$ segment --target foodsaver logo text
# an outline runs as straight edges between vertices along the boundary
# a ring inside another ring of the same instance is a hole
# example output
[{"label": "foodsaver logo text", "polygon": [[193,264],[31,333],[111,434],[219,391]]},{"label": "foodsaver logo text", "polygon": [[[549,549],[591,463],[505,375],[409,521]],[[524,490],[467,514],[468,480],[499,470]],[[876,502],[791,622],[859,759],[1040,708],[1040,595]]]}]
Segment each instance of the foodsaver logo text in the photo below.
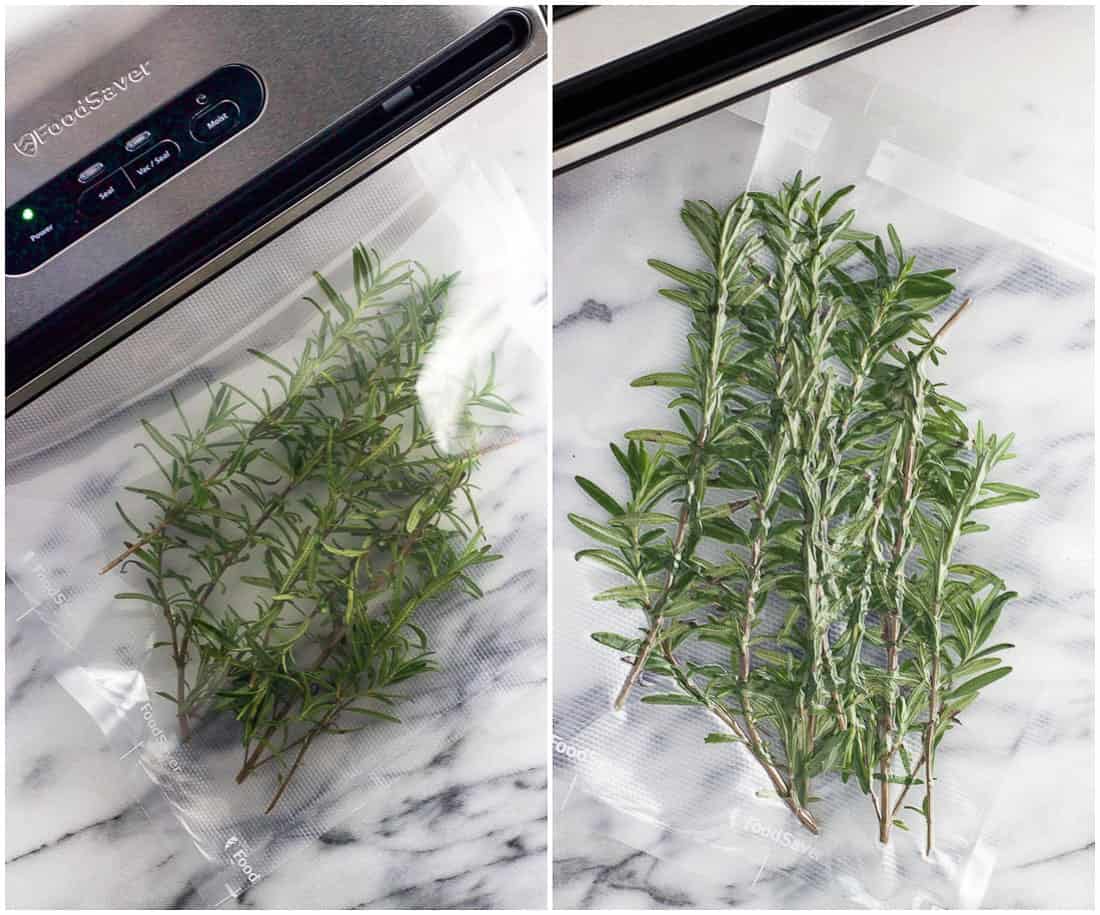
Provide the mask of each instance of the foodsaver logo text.
[{"label": "foodsaver logo text", "polygon": [[766,839],[782,847],[791,850],[797,854],[804,855],[814,861],[820,861],[820,855],[812,842],[785,829],[764,823],[754,815],[750,814],[741,821],[740,810],[733,809],[730,814],[730,825],[736,827],[740,821],[740,826],[743,831],[758,837]]},{"label": "foodsaver logo text", "polygon": [[150,61],[146,60],[138,66],[131,69],[106,86],[92,90],[79,99],[72,110],[53,118],[22,134],[13,144],[17,152],[30,159],[36,156],[40,148],[52,139],[61,136],[64,132],[92,114],[150,75]]}]

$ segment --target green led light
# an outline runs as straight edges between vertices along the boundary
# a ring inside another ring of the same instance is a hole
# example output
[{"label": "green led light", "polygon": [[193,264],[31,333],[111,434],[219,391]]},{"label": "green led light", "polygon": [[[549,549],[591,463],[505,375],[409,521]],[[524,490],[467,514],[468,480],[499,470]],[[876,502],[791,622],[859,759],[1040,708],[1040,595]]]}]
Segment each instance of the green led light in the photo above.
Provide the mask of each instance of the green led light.
[{"label": "green led light", "polygon": [[33,220],[35,215],[34,210],[28,207],[22,210],[21,216],[24,221],[29,221]]}]

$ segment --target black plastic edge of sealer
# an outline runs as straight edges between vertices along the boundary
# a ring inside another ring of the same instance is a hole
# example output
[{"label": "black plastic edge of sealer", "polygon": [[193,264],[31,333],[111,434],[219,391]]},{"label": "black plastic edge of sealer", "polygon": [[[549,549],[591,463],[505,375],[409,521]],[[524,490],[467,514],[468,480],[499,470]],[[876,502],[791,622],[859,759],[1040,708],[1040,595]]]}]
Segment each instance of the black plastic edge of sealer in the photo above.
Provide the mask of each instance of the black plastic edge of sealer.
[{"label": "black plastic edge of sealer", "polygon": [[[913,8],[909,6],[885,7],[750,7],[557,84],[554,88],[554,150],[560,148],[726,80],[884,16]],[[555,176],[669,130],[728,105],[800,77],[969,9],[972,5],[934,6],[938,14],[901,28],[896,31],[759,85],[667,122],[554,170]],[[743,58],[732,56],[729,47],[722,47],[718,29],[734,31],[748,20],[768,19],[759,40],[769,42]],[[779,20],[770,17],[802,12],[825,16],[840,10],[854,11],[854,19],[841,28],[835,19],[829,27],[804,23],[803,31],[796,36],[777,32]],[[716,38],[720,53],[709,61],[696,55],[708,45],[707,38]],[[630,84],[637,86],[628,104],[615,106],[615,92],[624,90]],[[671,71],[664,50],[674,53],[677,66],[687,69]],[[674,78],[684,71],[684,77],[662,82],[662,74]],[[645,86],[641,77],[658,80]],[[612,103],[601,110],[601,102]]]},{"label": "black plastic edge of sealer", "polygon": [[898,6],[759,6],[742,9],[554,85],[553,149],[558,149],[637,116],[902,9]]},{"label": "black plastic edge of sealer", "polygon": [[553,21],[555,22],[591,8],[591,5],[569,5],[555,4],[553,7]]},{"label": "black plastic edge of sealer", "polygon": [[[762,6],[743,9],[555,85],[553,146],[556,150],[709,87],[883,17],[912,8],[908,6]],[[932,8],[940,13],[839,54],[687,115],[555,170],[556,175],[672,128],[728,104],[839,61],[972,7],[956,5]]]},{"label": "black plastic edge of sealer", "polygon": [[[373,104],[356,110],[310,142],[161,241],[60,307],[47,318],[6,343],[6,391],[9,395],[234,244],[318,188],[401,131],[447,101],[529,45],[534,26],[522,11],[511,9],[497,15],[390,87]],[[412,100],[396,111],[386,112],[382,106],[408,87],[413,88]],[[48,387],[7,414],[22,409]],[[306,218],[326,200],[294,222]],[[153,313],[141,326],[157,317]]]}]

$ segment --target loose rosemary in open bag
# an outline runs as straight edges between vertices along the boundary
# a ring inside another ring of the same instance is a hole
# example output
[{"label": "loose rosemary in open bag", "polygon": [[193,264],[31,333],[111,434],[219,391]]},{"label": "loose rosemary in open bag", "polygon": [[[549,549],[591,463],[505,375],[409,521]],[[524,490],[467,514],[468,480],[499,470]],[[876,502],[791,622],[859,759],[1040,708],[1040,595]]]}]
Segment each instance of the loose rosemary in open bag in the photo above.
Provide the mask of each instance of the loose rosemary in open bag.
[{"label": "loose rosemary in open bag", "polygon": [[[594,640],[624,654],[630,669],[614,703],[620,709],[636,686],[661,685],[641,696],[642,703],[701,707],[721,724],[706,743],[740,742],[765,772],[775,791],[804,827],[817,834],[811,782],[835,774],[870,797],[883,844],[906,809],[924,817],[926,850],[933,850],[935,764],[938,745],[981,690],[1010,672],[991,636],[1004,606],[1014,595],[994,572],[954,559],[961,537],[985,531],[984,510],[1033,498],[1038,494],[990,477],[1010,457],[1012,440],[967,427],[962,407],[926,376],[944,352],[940,339],[969,303],[964,301],[931,333],[932,312],[952,296],[951,270],[916,271],[892,226],[887,241],[852,228],[854,212],[833,215],[851,186],[826,196],[799,175],[776,195],[745,193],[722,212],[703,202],[686,202],[681,214],[708,266],[692,270],[651,259],[650,265],[679,284],[660,293],[692,313],[688,363],[680,371],[649,374],[631,384],[672,388],[679,427],[628,431],[626,447],[610,446],[628,481],[624,501],[582,476],[576,480],[607,520],[570,515],[571,522],[600,545],[576,554],[622,573],[627,582],[596,595],[643,616],[639,634],[594,633]],[[924,789],[921,806],[904,806],[914,785]]]},{"label": "loose rosemary in open bag", "polygon": [[[395,721],[400,685],[435,666],[427,635],[415,622],[418,607],[455,587],[480,597],[470,569],[494,559],[478,520],[470,480],[477,454],[441,451],[421,412],[416,383],[425,357],[438,333],[454,276],[433,279],[406,262],[383,269],[377,256],[359,247],[353,253],[355,302],[349,302],[319,274],[314,276],[326,299],[317,328],[291,366],[253,350],[271,370],[276,396],[266,389],[253,395],[227,382],[215,387],[203,422],[189,421],[176,403],[180,429],[167,435],[143,420],[150,443],[141,443],[164,480],[160,488],[127,487],[155,505],[155,519],[141,527],[117,507],[136,538],[107,568],[136,566],[146,590],[117,596],[153,604],[164,622],[168,637],[157,645],[170,654],[175,671],[173,687],[158,694],[175,704],[180,739],[186,741],[207,715],[230,714],[239,722],[243,753],[238,783],[262,767],[279,768],[278,786],[266,810],[274,809],[317,739],[364,728],[372,720]],[[471,407],[511,410],[492,390],[492,381],[470,390],[463,421],[472,427]]]}]

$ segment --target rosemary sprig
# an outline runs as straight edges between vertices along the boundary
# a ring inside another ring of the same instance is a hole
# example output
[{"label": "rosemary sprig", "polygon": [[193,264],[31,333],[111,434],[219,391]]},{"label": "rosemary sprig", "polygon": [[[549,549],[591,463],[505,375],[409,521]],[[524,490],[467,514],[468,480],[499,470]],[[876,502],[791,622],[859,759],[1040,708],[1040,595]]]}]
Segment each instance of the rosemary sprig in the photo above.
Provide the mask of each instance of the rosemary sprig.
[{"label": "rosemary sprig", "polygon": [[[648,631],[614,704],[621,709],[656,643],[669,607],[691,578],[691,557],[702,534],[701,511],[705,500],[707,480],[713,464],[711,448],[723,398],[724,381],[721,369],[733,340],[726,332],[729,311],[738,305],[737,297],[744,280],[743,266],[759,243],[742,239],[752,211],[751,202],[745,199],[739,207],[731,207],[719,221],[717,213],[704,207],[685,206],[684,222],[693,231],[715,269],[704,291],[709,303],[703,308],[693,309],[694,327],[688,341],[693,356],[688,383],[677,399],[697,407],[697,420],[680,411],[685,432],[643,429],[626,433],[627,440],[686,445],[689,450],[672,473],[672,483],[679,489],[681,505],[671,546],[671,560],[664,572],[663,582],[647,605]],[[668,385],[670,379],[652,375],[634,380],[633,386]],[[652,266],[675,277],[680,271],[660,262],[651,261]],[[682,379],[674,379],[672,383],[679,385]]]},{"label": "rosemary sprig", "polygon": [[[645,624],[639,637],[599,631],[593,639],[625,655],[631,670],[614,703],[620,708],[643,672],[668,683],[671,691],[645,694],[642,703],[701,706],[724,725],[707,743],[742,742],[801,824],[816,833],[811,782],[829,774],[856,781],[875,809],[879,839],[886,843],[910,787],[925,776],[926,849],[933,849],[935,748],[980,690],[1011,671],[994,656],[1011,645],[986,645],[1002,608],[1013,595],[993,572],[952,559],[962,536],[986,529],[970,516],[979,510],[1037,497],[1028,489],[988,480],[991,469],[1008,458],[1011,439],[970,432],[959,415],[963,408],[927,379],[926,367],[943,355],[942,338],[970,302],[965,300],[932,335],[924,327],[953,291],[949,270],[918,271],[891,226],[887,242],[852,228],[854,212],[834,213],[851,186],[825,196],[799,174],[776,194],[743,194],[722,212],[702,202],[687,202],[681,214],[707,265],[697,271],[654,260],[649,263],[680,286],[661,293],[692,311],[688,364],[679,372],[656,372],[633,383],[673,388],[680,428],[629,431],[627,449],[611,446],[631,493],[624,505],[587,477],[576,478],[608,520],[570,515],[572,523],[602,545],[576,554],[620,572],[629,582],[595,596],[642,613]],[[915,764],[905,741],[917,734],[922,750]],[[669,499],[680,506],[673,515],[662,509]],[[905,786],[894,801],[889,785]],[[707,644],[724,650],[716,661]]]},{"label": "rosemary sprig", "polygon": [[[267,809],[276,807],[320,735],[356,731],[372,720],[394,721],[399,685],[434,668],[434,655],[414,616],[421,605],[456,587],[480,596],[470,571],[493,558],[478,519],[471,480],[478,455],[442,452],[421,411],[416,389],[420,369],[441,325],[453,276],[434,279],[405,262],[384,269],[377,256],[357,247],[352,255],[355,299],[350,303],[322,276],[314,275],[325,299],[317,328],[291,366],[261,351],[253,354],[272,370],[273,387],[252,395],[226,383],[215,389],[204,422],[195,428],[176,403],[180,429],[167,435],[145,421],[153,447],[143,444],[168,484],[164,489],[129,487],[155,505],[157,518],[140,528],[118,507],[136,538],[109,567],[135,565],[144,575],[147,590],[118,596],[155,603],[167,622],[176,692],[160,694],[175,703],[181,740],[190,738],[193,722],[208,714],[230,714],[239,722],[244,756],[238,783],[269,763],[280,767],[279,783]],[[487,383],[470,385],[465,422],[473,425],[471,409],[512,410]],[[473,524],[459,511],[460,504],[471,508]],[[251,610],[236,602],[252,593]]]},{"label": "rosemary sprig", "polygon": [[[314,276],[333,304],[339,304],[340,323],[333,327],[330,316],[323,312],[323,325],[317,336],[309,341],[293,373],[264,353],[252,351],[256,356],[290,377],[277,379],[285,398],[275,404],[264,390],[262,405],[230,385],[222,385],[214,395],[204,426],[193,434],[181,413],[190,446],[186,458],[146,420],[142,424],[149,436],[167,455],[191,471],[217,461],[217,466],[210,475],[189,474],[186,479],[169,479],[173,487],[170,498],[160,500],[161,518],[133,542],[101,569],[101,575],[110,571],[171,525],[186,521],[190,512],[206,503],[211,490],[222,489],[234,473],[256,455],[255,446],[263,441],[279,438],[280,430],[292,425],[304,405],[332,386],[325,370],[344,355],[344,350],[362,329],[361,322],[378,319],[363,312],[390,290],[407,282],[410,276],[407,263],[394,266],[376,276],[377,265],[372,265],[368,253],[358,248],[352,255],[359,306],[354,316],[338,294],[318,273]],[[234,393],[257,410],[257,416],[243,421],[238,416],[244,404],[231,402]],[[215,438],[230,426],[241,436],[236,440],[218,442]],[[163,466],[155,454],[151,455],[163,472]],[[228,447],[230,452],[219,459],[219,453]]]}]

